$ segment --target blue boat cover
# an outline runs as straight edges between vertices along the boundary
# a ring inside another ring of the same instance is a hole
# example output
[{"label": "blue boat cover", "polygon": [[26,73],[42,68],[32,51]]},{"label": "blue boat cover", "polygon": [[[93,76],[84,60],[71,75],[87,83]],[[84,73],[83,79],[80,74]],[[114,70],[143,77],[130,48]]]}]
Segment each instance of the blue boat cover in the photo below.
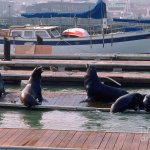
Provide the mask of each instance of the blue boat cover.
[{"label": "blue boat cover", "polygon": [[20,15],[28,18],[44,18],[59,17],[69,17],[84,18],[91,18],[96,19],[107,18],[106,6],[105,2],[102,1],[104,0],[97,0],[97,2],[93,8],[92,10],[91,8],[91,10],[80,13],[75,12],[73,13],[65,13],[51,12],[35,13],[23,13]]},{"label": "blue boat cover", "polygon": [[113,21],[118,22],[123,22],[136,23],[150,23],[150,20],[148,19],[127,19],[117,18],[113,18]]}]

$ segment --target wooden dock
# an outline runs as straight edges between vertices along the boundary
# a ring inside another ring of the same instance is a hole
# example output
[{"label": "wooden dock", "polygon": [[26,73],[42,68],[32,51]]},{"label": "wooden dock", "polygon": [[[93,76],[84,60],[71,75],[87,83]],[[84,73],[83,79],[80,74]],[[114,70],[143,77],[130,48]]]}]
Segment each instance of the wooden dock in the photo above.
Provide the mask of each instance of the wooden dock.
[{"label": "wooden dock", "polygon": [[[28,80],[33,68],[37,66],[42,66],[45,68],[45,72],[42,75],[42,81],[48,83],[59,83],[63,82],[72,84],[75,83],[83,84],[84,77],[86,68],[85,67],[86,64],[91,64],[98,69],[98,76],[104,81],[106,81],[105,77],[110,77],[123,84],[127,84],[136,85],[140,84],[145,85],[150,85],[150,74],[148,73],[150,70],[150,54],[140,54],[134,55],[128,54],[107,54],[103,55],[97,54],[83,54],[70,55],[72,56],[66,55],[49,56],[39,55],[11,55],[12,61],[6,61],[0,60],[0,71],[5,81],[10,81],[19,82],[22,80]],[[53,150],[57,149],[58,150],[62,149],[69,150],[85,150],[89,149],[94,150],[98,149],[103,150],[150,150],[150,133],[140,133],[118,132],[92,131],[59,130],[45,129],[25,129],[15,128],[11,129],[7,128],[0,128],[0,150],[21,150],[28,149]],[[48,93],[43,90],[43,97],[48,101],[43,103],[43,105],[35,107],[34,109],[43,110],[57,109],[58,110],[72,110],[70,111],[83,110],[96,110],[105,111],[109,112],[110,104],[107,106],[101,103],[82,103],[80,102],[86,98],[86,93],[58,93],[54,92]],[[1,99],[0,106],[1,108],[22,109],[27,109],[19,103],[19,93],[12,93]],[[50,71],[50,66],[58,67],[58,72]],[[12,99],[16,101],[16,103],[12,103]],[[0,58],[3,58],[3,55],[0,55]]]},{"label": "wooden dock", "polygon": [[[98,72],[99,79],[100,77],[102,81],[111,85],[113,82],[105,78],[108,77],[109,77],[115,80],[123,85],[128,86],[134,86],[136,82],[136,86],[146,86],[150,84],[150,74],[146,72],[145,73],[141,72],[108,72],[100,71],[102,72]],[[84,77],[86,73],[85,71],[60,71],[54,72],[49,70],[45,70],[42,74],[42,82],[43,84],[47,84],[49,85],[59,83],[59,84],[64,83],[67,85],[78,85],[83,86],[84,78]],[[0,70],[1,73],[5,82],[20,83],[22,79],[23,80],[28,80],[30,76],[32,71],[30,70]]]},{"label": "wooden dock", "polygon": [[[124,54],[118,53],[104,54],[94,53],[96,54],[92,53],[76,53],[72,54],[63,54],[47,55],[38,55],[40,54],[32,55],[27,54],[23,55],[15,54],[11,54],[11,58],[14,59],[42,59],[46,60],[44,59],[53,60],[123,60],[130,61],[128,60],[143,61],[150,61],[150,54]],[[4,57],[2,53],[0,53],[0,58],[3,59],[3,57]]]},{"label": "wooden dock", "polygon": [[1,128],[0,131],[0,149],[7,149],[7,148],[12,150],[21,149],[19,150],[25,149],[29,149],[31,150],[35,148],[37,149],[46,150],[51,149],[55,150],[56,149],[77,150],[97,150],[95,149],[104,150],[150,150],[150,133],[133,133],[121,132],[123,133],[115,132],[91,131],[84,131],[66,130],[62,130],[40,129],[15,129]]},{"label": "wooden dock", "polygon": [[[31,73],[34,67],[39,66],[44,66],[45,71],[42,75],[43,84],[46,83],[50,84],[53,83],[62,83],[74,85],[75,84],[83,85],[84,77],[86,70],[86,64],[90,64],[96,67],[99,76],[103,81],[111,84],[111,82],[104,77],[109,77],[119,82],[123,85],[128,86],[134,86],[136,82],[136,86],[146,86],[150,84],[150,77],[149,73],[150,69],[150,54],[74,54],[70,55],[64,54],[66,55],[11,55],[11,61],[5,61],[1,59],[0,62],[0,71],[5,81],[18,83],[22,80],[28,80]],[[50,66],[56,68],[56,71],[50,70]],[[1,53],[0,58],[3,58],[3,55]]]},{"label": "wooden dock", "polygon": [[86,70],[86,64],[89,64],[94,66],[99,70],[112,71],[117,68],[118,70],[118,68],[122,71],[146,71],[150,70],[150,65],[149,61],[130,61],[106,60],[68,60],[43,60],[38,59],[34,60],[23,59],[13,59],[10,61],[6,61],[0,60],[0,66],[3,67],[8,67],[12,69],[16,68],[20,69],[24,68],[23,69],[29,68],[32,69],[36,66],[42,66],[46,68],[50,68],[50,66],[54,66],[59,68],[57,69],[66,70]]},{"label": "wooden dock", "polygon": [[[42,93],[43,97],[45,100],[41,105],[34,107],[33,110],[54,110],[59,110],[78,111],[93,111],[98,110],[107,112],[111,111],[109,109],[111,105],[112,104],[108,104],[99,102],[83,102],[83,103],[81,102],[87,98],[85,91],[84,93],[60,92],[50,92],[42,90]],[[27,109],[25,106],[20,103],[19,94],[19,92],[12,92],[14,93],[10,93],[5,96],[1,98],[0,103],[0,108],[11,109]],[[15,103],[12,102],[15,101]],[[6,91],[7,93],[7,90]]]}]

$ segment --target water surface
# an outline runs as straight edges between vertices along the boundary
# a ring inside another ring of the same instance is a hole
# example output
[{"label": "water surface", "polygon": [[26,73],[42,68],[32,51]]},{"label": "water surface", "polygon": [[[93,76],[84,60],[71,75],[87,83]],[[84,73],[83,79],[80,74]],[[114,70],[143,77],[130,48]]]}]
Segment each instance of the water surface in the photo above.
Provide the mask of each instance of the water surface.
[{"label": "water surface", "polygon": [[[98,111],[60,111],[56,110],[50,111],[46,111],[24,110],[18,110],[4,109],[0,109],[0,127],[3,128],[3,127],[10,128],[29,128],[50,129],[58,129],[81,130],[112,131],[119,131],[142,132],[150,132],[150,114],[146,113],[141,114],[133,113],[118,113],[116,114],[106,113]],[[77,92],[81,93],[85,92],[84,88],[80,86],[69,87],[67,86],[42,86],[42,90],[44,91],[55,92]],[[124,88],[130,92],[134,92],[145,93],[149,94],[150,93],[150,89],[148,88]],[[6,86],[6,91],[12,91],[19,92],[22,88],[23,87],[17,86]]]}]

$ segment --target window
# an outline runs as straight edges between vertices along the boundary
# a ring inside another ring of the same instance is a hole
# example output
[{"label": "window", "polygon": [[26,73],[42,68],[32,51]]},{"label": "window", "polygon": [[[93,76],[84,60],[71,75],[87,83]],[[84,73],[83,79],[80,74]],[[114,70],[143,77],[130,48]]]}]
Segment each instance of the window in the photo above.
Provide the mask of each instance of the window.
[{"label": "window", "polygon": [[41,31],[35,31],[35,36],[37,36],[37,35],[41,37],[42,38],[49,38],[50,37],[46,31],[39,30]]},{"label": "window", "polygon": [[24,38],[33,38],[33,31],[24,31]]},{"label": "window", "polygon": [[58,30],[57,29],[53,29],[52,31],[51,29],[51,33],[56,39],[56,37],[60,37],[61,36]]},{"label": "window", "polygon": [[22,37],[22,31],[12,31],[12,32],[11,36],[16,37]]}]

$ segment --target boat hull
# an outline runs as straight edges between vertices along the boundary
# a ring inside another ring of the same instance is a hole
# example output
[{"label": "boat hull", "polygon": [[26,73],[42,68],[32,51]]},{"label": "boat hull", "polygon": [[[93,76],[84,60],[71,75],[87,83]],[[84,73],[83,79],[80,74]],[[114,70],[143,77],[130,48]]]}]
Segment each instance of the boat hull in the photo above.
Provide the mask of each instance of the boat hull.
[{"label": "boat hull", "polygon": [[[51,45],[52,50],[52,54],[74,53],[150,53],[150,31],[140,31],[138,32],[127,33],[109,34],[104,36],[100,35],[96,36],[92,36],[84,38],[65,38],[47,39],[43,39],[43,44],[46,45]],[[15,45],[32,45],[37,43],[35,39],[24,39],[19,37],[13,38],[9,37],[8,39],[10,40],[11,44],[11,53],[14,53],[15,47]],[[3,51],[3,42],[4,44],[3,38],[0,38],[0,50]]]}]

